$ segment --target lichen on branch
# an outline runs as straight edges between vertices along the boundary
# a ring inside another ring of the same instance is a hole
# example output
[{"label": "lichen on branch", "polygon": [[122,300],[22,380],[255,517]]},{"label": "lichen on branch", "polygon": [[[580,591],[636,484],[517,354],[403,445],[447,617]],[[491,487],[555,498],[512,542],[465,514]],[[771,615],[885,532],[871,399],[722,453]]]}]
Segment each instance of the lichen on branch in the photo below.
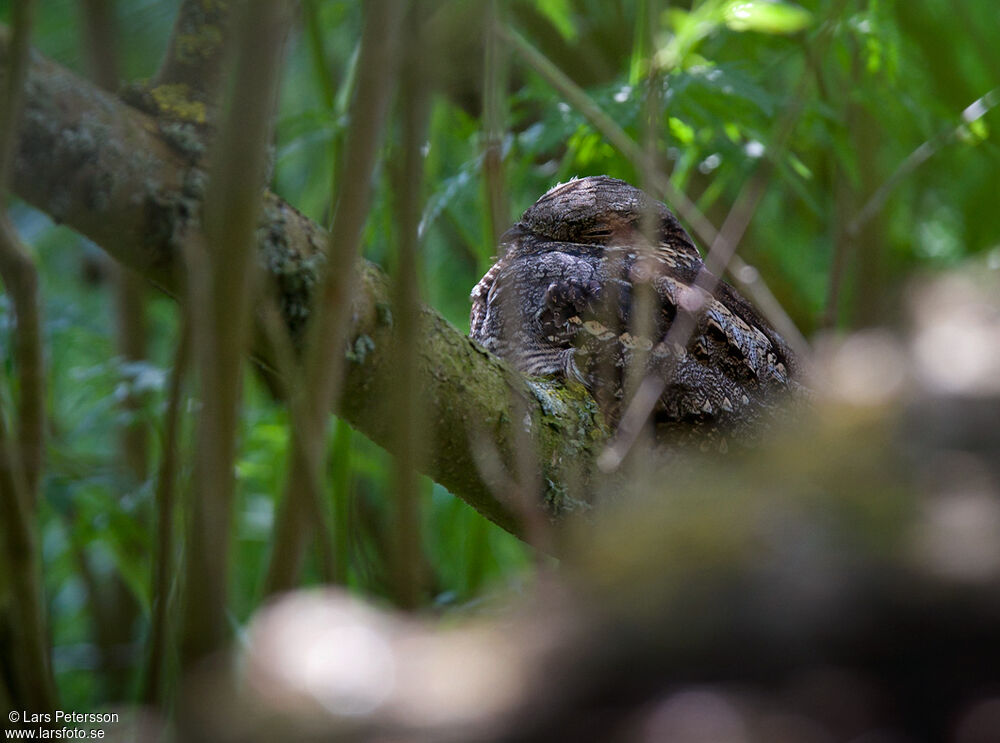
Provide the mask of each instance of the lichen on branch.
[{"label": "lichen on branch", "polygon": [[[16,148],[12,187],[20,197],[84,235],[174,297],[183,293],[182,246],[204,240],[199,219],[206,175],[196,148],[185,147],[163,123],[79,78],[58,65],[34,53],[26,89],[25,124]],[[421,308],[418,371],[428,404],[427,443],[421,470],[504,528],[519,533],[515,504],[505,501],[514,452],[513,425],[528,428],[537,456],[537,472],[549,515],[560,515],[586,501],[586,484],[597,452],[609,432],[586,390],[529,381],[458,331],[430,307]],[[391,449],[392,411],[385,409],[386,389],[393,384],[390,288],[384,275],[375,265],[361,260],[345,353],[349,355],[344,387],[335,411],[372,440]],[[257,232],[258,260],[269,275],[285,320],[294,337],[299,337],[308,319],[327,232],[274,194],[266,193]],[[267,364],[274,354],[259,331],[253,353]],[[511,391],[525,401],[527,417],[512,421]],[[9,45],[8,33],[0,26],[0,64],[5,63]]]}]

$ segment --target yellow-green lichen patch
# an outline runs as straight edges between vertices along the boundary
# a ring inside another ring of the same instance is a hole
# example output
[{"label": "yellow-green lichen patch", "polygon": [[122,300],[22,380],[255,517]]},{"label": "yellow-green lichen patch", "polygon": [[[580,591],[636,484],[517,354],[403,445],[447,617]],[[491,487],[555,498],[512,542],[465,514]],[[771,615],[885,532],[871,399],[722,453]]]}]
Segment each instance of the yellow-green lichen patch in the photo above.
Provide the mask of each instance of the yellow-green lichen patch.
[{"label": "yellow-green lichen patch", "polygon": [[216,54],[223,41],[223,34],[221,29],[214,25],[200,25],[193,32],[180,34],[177,38],[175,48],[178,58],[186,64],[192,64],[209,58]]},{"label": "yellow-green lichen patch", "polygon": [[607,439],[609,432],[594,400],[582,385],[564,384],[557,380],[536,378],[525,380],[527,388],[538,404],[533,434],[538,437],[540,451],[550,453],[541,457],[543,490],[542,497],[546,508],[553,518],[571,511],[587,510],[592,506],[589,502],[591,467],[599,446]]},{"label": "yellow-green lichen patch", "polygon": [[226,12],[228,9],[230,4],[229,0],[202,0],[202,9],[208,14],[214,13],[219,14]]},{"label": "yellow-green lichen patch", "polygon": [[530,379],[525,382],[541,406],[544,413],[557,419],[567,416],[570,411],[565,401],[560,394],[561,387],[551,380],[537,379]]},{"label": "yellow-green lichen patch", "polygon": [[190,98],[191,90],[185,83],[159,85],[153,88],[149,92],[160,114],[197,123],[205,123],[207,111],[204,103]]}]

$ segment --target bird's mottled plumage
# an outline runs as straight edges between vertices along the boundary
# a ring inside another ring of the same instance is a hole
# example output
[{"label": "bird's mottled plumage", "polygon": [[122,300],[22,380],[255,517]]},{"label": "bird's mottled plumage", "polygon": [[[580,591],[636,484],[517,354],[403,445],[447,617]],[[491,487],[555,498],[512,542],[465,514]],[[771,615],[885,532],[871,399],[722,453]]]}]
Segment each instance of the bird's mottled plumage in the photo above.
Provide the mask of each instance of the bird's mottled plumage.
[{"label": "bird's mottled plumage", "polygon": [[[772,407],[775,393],[794,387],[795,362],[785,342],[740,294],[719,280],[710,294],[694,284],[704,266],[696,247],[668,208],[625,182],[598,175],[558,185],[541,197],[501,239],[499,259],[472,291],[471,337],[530,375],[553,375],[580,380],[592,391],[613,424],[621,414],[630,370],[638,366],[644,375],[660,375],[667,383],[654,411],[655,423],[667,435],[697,430],[718,441],[725,430],[748,430]],[[664,342],[680,311],[697,319],[686,348]],[[649,307],[645,324],[636,317],[638,307]]]}]

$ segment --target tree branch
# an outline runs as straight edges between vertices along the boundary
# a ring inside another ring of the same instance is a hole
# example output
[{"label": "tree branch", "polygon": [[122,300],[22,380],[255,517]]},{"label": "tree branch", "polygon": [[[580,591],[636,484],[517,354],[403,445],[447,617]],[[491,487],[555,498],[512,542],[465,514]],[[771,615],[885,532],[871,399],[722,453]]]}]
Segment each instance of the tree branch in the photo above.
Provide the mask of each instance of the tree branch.
[{"label": "tree branch", "polygon": [[[204,239],[199,220],[205,176],[197,161],[199,145],[35,53],[29,73],[24,120],[14,162],[13,189],[22,198],[93,240],[116,258],[176,297],[182,289],[182,245]],[[519,527],[505,498],[503,468],[480,467],[483,457],[475,445],[486,439],[504,463],[513,461],[510,389],[525,401],[527,414],[520,423],[532,433],[545,500],[555,515],[578,506],[585,495],[565,483],[586,481],[598,446],[608,434],[594,402],[584,390],[525,379],[456,330],[434,310],[423,306],[417,319],[420,376],[428,381],[423,393],[430,411],[426,434],[427,452],[420,465],[422,471],[503,527],[517,534]],[[395,379],[392,349],[392,316],[389,286],[382,272],[369,262],[359,261],[346,352],[349,361],[337,413],[378,444],[392,448],[393,413],[387,401]],[[266,193],[258,236],[258,258],[270,275],[283,315],[294,337],[299,338],[310,313],[312,293],[327,236],[324,230],[274,194]],[[267,365],[273,354],[258,331],[254,354]],[[10,39],[0,27],[0,64],[6,61]]]},{"label": "tree branch", "polygon": [[171,116],[201,123],[212,122],[217,118],[221,90],[225,75],[227,43],[232,32],[232,19],[235,2],[205,2],[201,0],[183,0],[178,11],[166,55],[148,91],[156,110]]}]

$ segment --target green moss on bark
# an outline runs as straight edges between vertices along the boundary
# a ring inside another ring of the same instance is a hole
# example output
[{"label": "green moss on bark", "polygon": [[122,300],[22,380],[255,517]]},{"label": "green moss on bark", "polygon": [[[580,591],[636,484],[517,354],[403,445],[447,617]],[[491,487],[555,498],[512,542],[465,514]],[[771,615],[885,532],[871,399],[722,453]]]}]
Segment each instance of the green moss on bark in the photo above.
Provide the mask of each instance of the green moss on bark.
[{"label": "green moss on bark", "polygon": [[[21,129],[12,183],[17,194],[95,241],[115,257],[173,294],[179,294],[183,284],[182,248],[188,241],[204,245],[200,219],[206,177],[196,148],[181,146],[163,124],[79,79],[58,66],[35,57],[26,91],[25,115],[31,124]],[[537,456],[537,479],[544,485],[543,499],[553,517],[583,507],[592,491],[593,461],[608,432],[593,401],[581,387],[563,387],[549,380],[528,380],[458,331],[432,309],[424,307],[418,325],[418,369],[427,425],[421,470],[505,528],[518,533],[519,526],[505,497],[508,482],[481,466],[484,449],[508,472],[515,471],[513,426],[526,424],[513,418],[511,399],[520,399],[528,413],[527,425]],[[393,443],[394,420],[387,391],[395,382],[391,294],[386,276],[371,263],[359,261],[351,317],[351,353],[338,412],[358,430],[389,449]],[[273,281],[282,311],[294,338],[300,338],[310,312],[328,238],[324,230],[273,194],[267,194],[257,236],[259,261]],[[259,333],[255,353],[268,364],[270,352]],[[0,32],[0,61],[4,55],[5,37]]]}]

